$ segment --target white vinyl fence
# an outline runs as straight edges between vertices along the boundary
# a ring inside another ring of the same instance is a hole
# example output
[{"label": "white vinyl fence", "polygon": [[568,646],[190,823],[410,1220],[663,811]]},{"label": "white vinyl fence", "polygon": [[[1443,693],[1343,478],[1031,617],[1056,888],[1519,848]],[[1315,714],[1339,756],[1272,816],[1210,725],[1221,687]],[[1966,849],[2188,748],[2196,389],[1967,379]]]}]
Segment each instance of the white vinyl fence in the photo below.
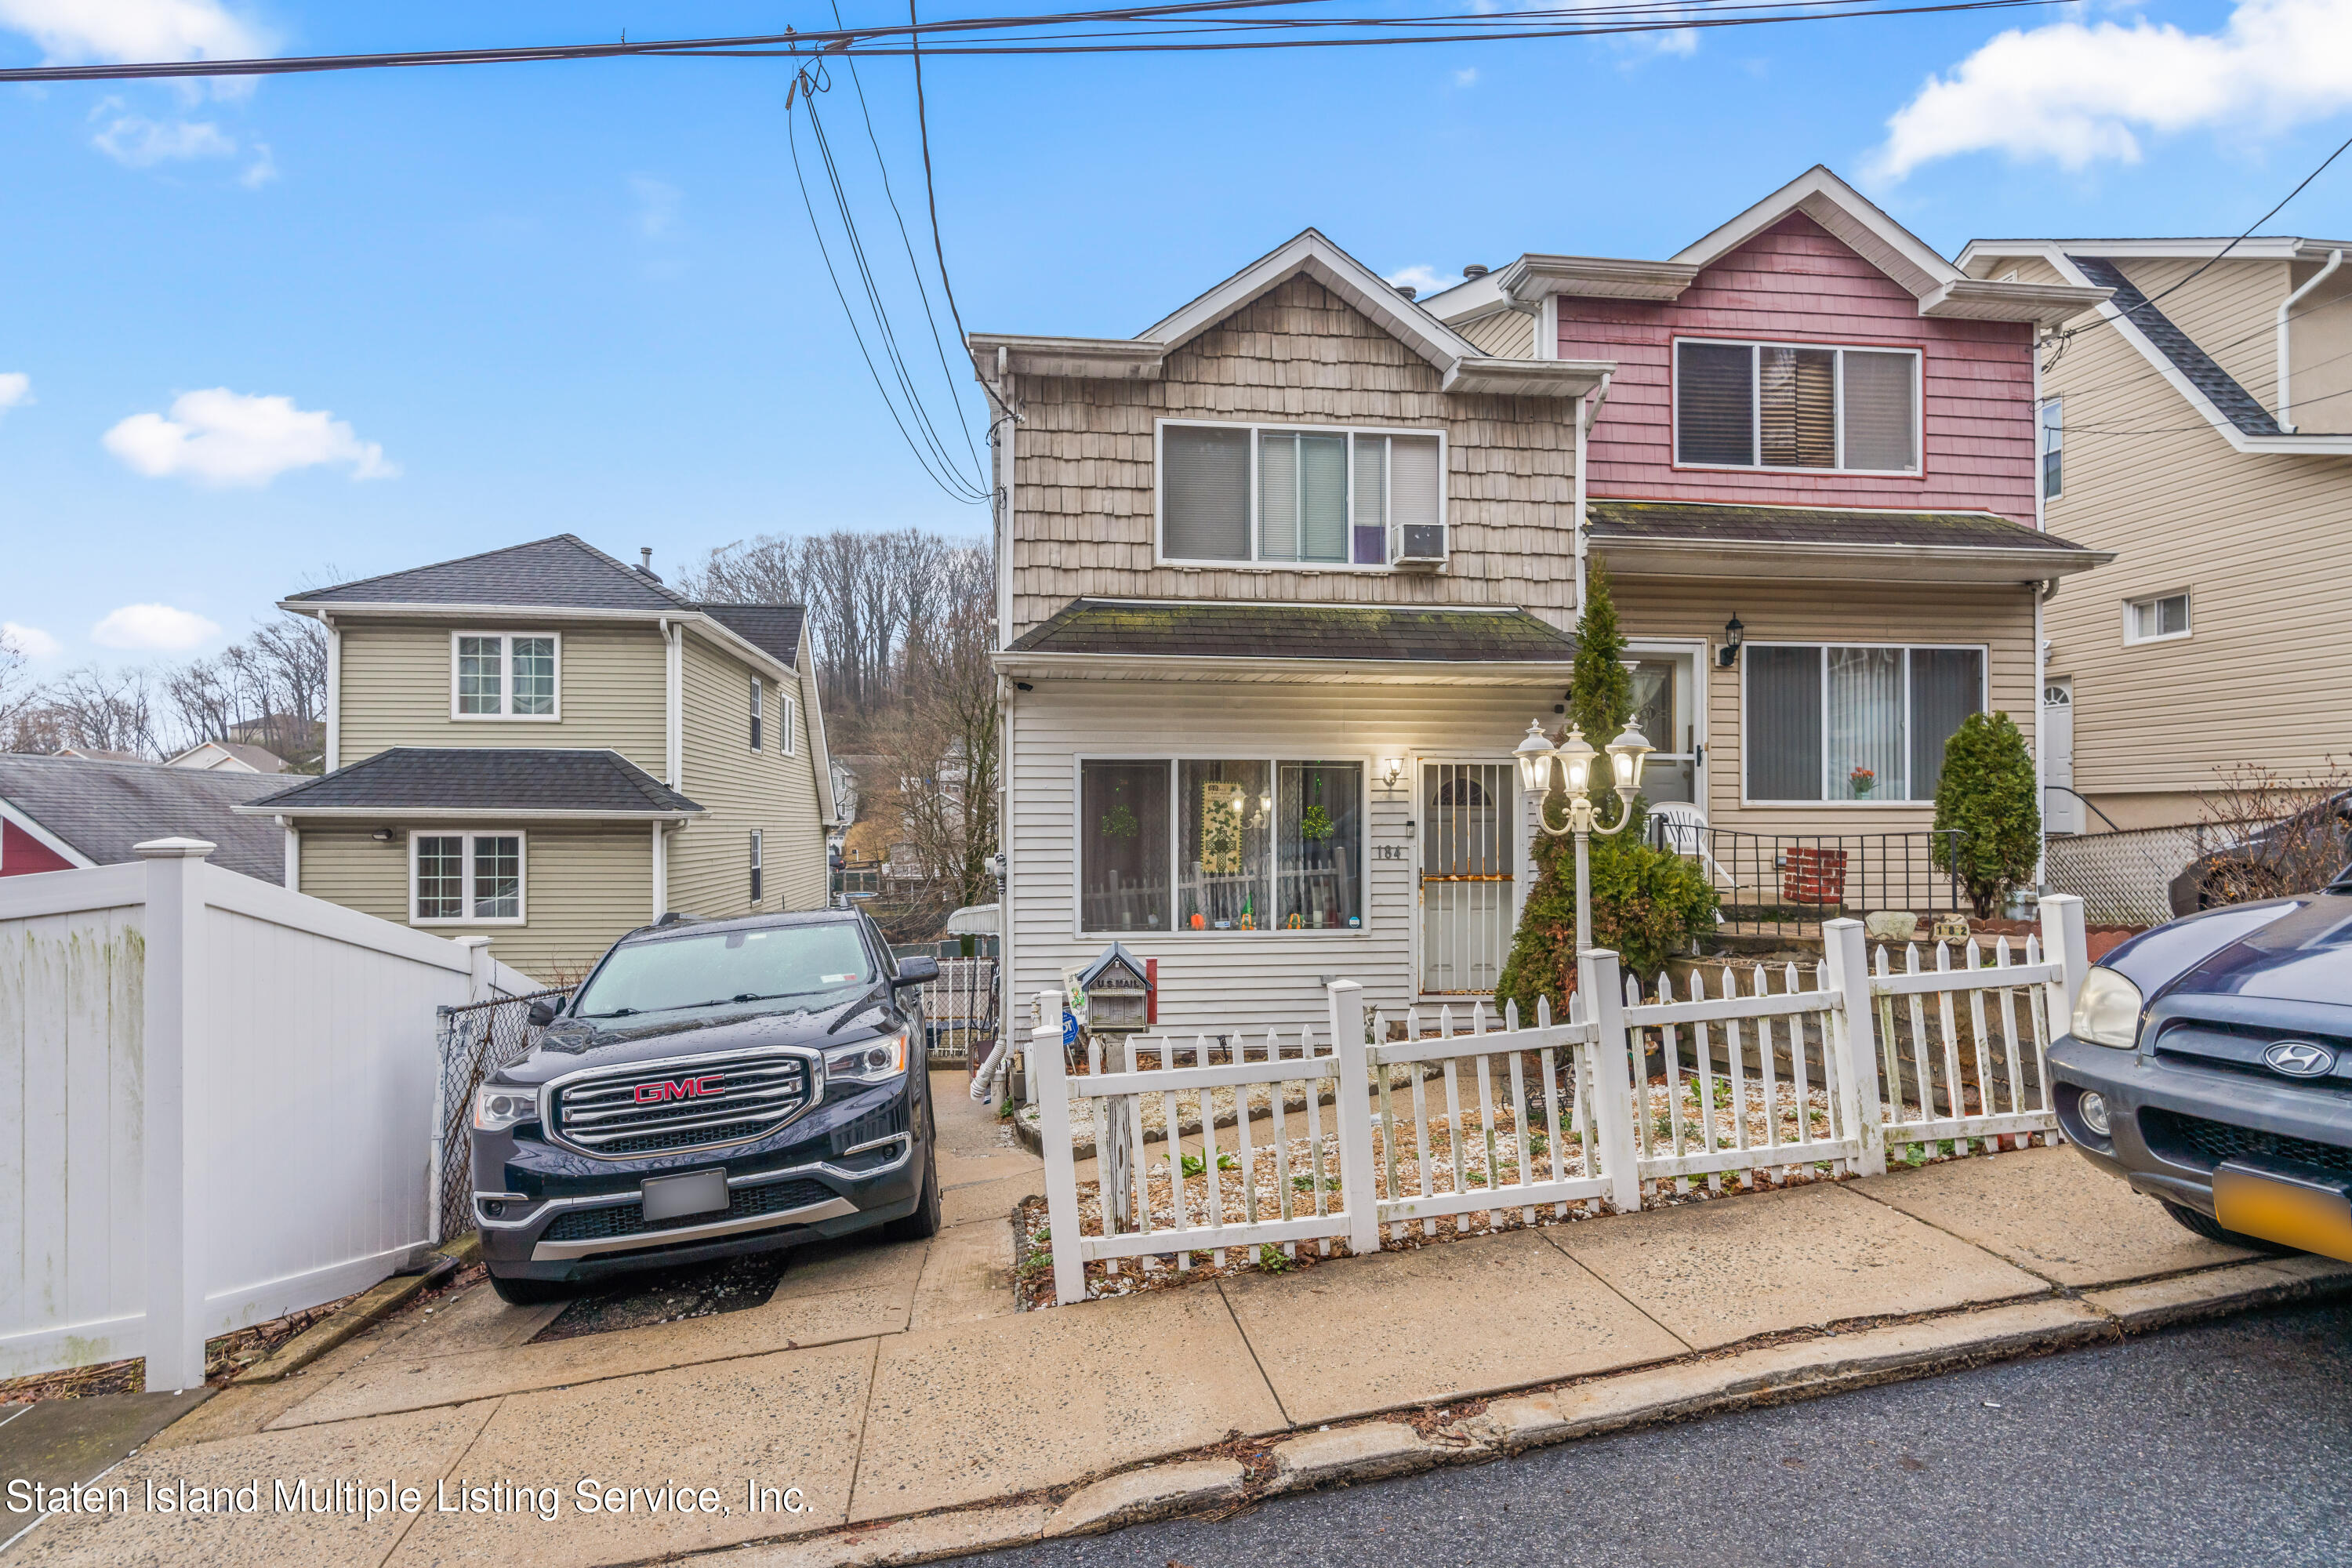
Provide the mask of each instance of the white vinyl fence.
[{"label": "white vinyl fence", "polygon": [[[1917,948],[1870,957],[1860,921],[1827,921],[1823,961],[1806,973],[1784,967],[1778,989],[1759,968],[1744,992],[1727,968],[1713,988],[1697,973],[1681,998],[1661,975],[1647,998],[1607,950],[1583,953],[1568,1020],[1523,1026],[1513,1010],[1368,1015],[1357,982],[1332,983],[1326,1026],[1255,1038],[1129,1037],[1107,1063],[1100,1041],[1090,1043],[1087,1074],[1066,1070],[1058,1023],[1038,1026],[1030,1045],[1046,1163],[1048,1219],[1059,1301],[1084,1300],[1090,1262],[1115,1277],[1128,1261],[1163,1258],[1181,1270],[1200,1251],[1276,1268],[1302,1243],[1366,1254],[1418,1224],[1426,1236],[1481,1215],[1487,1228],[1566,1215],[1570,1204],[1627,1211],[1738,1179],[1751,1185],[1885,1171],[1890,1146],[2000,1147],[2055,1135],[2043,1055],[2069,1016],[2086,967],[2081,900],[2055,894],[2042,901],[2042,932],[2016,953],[2004,938],[1987,954],[1969,942],[1957,967],[1941,943],[1924,970]],[[1090,1122],[1100,1179],[1081,1194],[1071,1137],[1073,1117]],[[1060,997],[1047,994],[1039,1016],[1059,1020]]]},{"label": "white vinyl fence", "polygon": [[425,1239],[436,1006],[536,986],[489,957],[480,939],[449,942],[211,866],[203,841],[163,839],[139,846],[140,862],[0,879],[0,1078],[11,1089],[0,1110],[0,1378],[144,1354],[150,1391],[200,1386],[205,1338],[359,1290],[399,1268]]}]

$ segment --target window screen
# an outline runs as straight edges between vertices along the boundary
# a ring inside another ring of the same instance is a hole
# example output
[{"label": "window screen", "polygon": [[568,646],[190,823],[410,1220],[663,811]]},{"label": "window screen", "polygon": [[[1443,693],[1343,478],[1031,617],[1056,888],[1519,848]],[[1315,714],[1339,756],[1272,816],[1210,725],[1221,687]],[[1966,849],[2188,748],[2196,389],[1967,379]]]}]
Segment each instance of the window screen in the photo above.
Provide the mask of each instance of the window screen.
[{"label": "window screen", "polygon": [[1161,446],[1164,555],[1174,560],[1247,560],[1250,555],[1249,492],[1251,432],[1244,428],[1175,426],[1163,426]]},{"label": "window screen", "polygon": [[1766,800],[1817,800],[1822,797],[1822,650],[1816,647],[1750,647],[1746,650],[1747,675],[1746,729],[1748,790],[1749,798]]},{"label": "window screen", "polygon": [[1348,509],[1348,437],[1264,431],[1258,450],[1260,559],[1336,563],[1349,561]]},{"label": "window screen", "polygon": [[1843,467],[1852,469],[1906,470],[1916,468],[1915,382],[1918,358],[1914,354],[1843,350],[1845,441]]},{"label": "window screen", "polygon": [[1675,395],[1678,460],[1688,463],[1751,466],[1756,462],[1754,416],[1754,352],[1750,346],[1685,342],[1678,344]]}]

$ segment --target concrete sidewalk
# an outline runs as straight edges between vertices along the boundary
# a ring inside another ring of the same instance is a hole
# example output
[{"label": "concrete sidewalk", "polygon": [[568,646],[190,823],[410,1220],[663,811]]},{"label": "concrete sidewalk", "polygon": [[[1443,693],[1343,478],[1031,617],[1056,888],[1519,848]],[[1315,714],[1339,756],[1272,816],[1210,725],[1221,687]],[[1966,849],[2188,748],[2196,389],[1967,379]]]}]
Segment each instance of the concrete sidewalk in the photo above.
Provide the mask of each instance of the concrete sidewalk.
[{"label": "concrete sidewalk", "polygon": [[[24,1563],[622,1564],[713,1552],[740,1567],[914,1561],[1297,1486],[1478,1458],[1637,1420],[2032,1352],[2165,1321],[2352,1283],[2352,1268],[2308,1258],[2262,1258],[2201,1240],[2066,1149],[2044,1149],[1338,1261],[1289,1276],[1248,1275],[1040,1312],[1013,1312],[1008,1211],[1042,1184],[1039,1167],[940,1077],[948,1229],[928,1244],[835,1246],[796,1261],[767,1306],[713,1317],[531,1345],[555,1310],[503,1308],[484,1288],[383,1326],[279,1384],[226,1390],[107,1478],[133,1490],[126,1514],[51,1519],[8,1554]],[[394,1478],[421,1490],[422,1511],[367,1518],[268,1511],[272,1481]],[[146,1479],[222,1485],[259,1480],[265,1510],[248,1518],[145,1513],[137,1503]],[[558,1488],[557,1515],[436,1512],[436,1481]],[[575,1489],[584,1477],[605,1488],[715,1488],[719,1511],[582,1512]],[[753,1511],[746,1484],[801,1489],[803,1512]]]}]

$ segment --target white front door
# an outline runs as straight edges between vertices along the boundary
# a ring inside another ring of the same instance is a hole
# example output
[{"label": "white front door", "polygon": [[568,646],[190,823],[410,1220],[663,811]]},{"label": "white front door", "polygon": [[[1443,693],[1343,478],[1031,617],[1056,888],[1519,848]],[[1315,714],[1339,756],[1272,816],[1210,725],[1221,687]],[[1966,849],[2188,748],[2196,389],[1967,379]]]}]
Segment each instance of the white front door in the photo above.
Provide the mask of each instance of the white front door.
[{"label": "white front door", "polygon": [[1419,825],[1420,878],[1419,991],[1424,995],[1492,994],[1509,950],[1516,920],[1518,861],[1515,824],[1519,802],[1513,763],[1422,763],[1415,815]]},{"label": "white front door", "polygon": [[[1645,764],[1642,794],[1652,805],[1673,801],[1706,805],[1704,688],[1700,677],[1704,646],[1636,642],[1629,645],[1628,663],[1632,679],[1634,721],[1655,749]],[[1613,737],[1586,737],[1597,749]]]},{"label": "white front door", "polygon": [[2072,677],[2047,678],[2042,693],[2042,743],[2044,747],[2044,826],[2046,832],[2074,834],[2085,832],[2084,804],[2073,791],[2074,778],[2072,762],[2074,718]]}]

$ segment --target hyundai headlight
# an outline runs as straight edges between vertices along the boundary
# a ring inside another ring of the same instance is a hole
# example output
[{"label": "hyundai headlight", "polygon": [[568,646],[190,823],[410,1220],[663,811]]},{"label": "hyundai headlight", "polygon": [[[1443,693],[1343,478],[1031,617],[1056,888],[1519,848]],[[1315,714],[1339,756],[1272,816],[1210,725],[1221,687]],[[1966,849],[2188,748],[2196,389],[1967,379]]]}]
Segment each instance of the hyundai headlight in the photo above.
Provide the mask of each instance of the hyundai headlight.
[{"label": "hyundai headlight", "polygon": [[827,1052],[824,1064],[828,1081],[877,1084],[905,1073],[908,1035],[903,1030],[893,1036],[879,1037]]},{"label": "hyundai headlight", "polygon": [[2119,973],[2103,966],[2090,967],[2071,1019],[2071,1031],[2076,1038],[2106,1047],[2127,1049],[2135,1047],[2143,998],[2137,986]]},{"label": "hyundai headlight", "polygon": [[473,1125],[478,1130],[488,1131],[499,1131],[537,1117],[536,1090],[523,1087],[484,1086],[478,1089],[475,1101]]}]

